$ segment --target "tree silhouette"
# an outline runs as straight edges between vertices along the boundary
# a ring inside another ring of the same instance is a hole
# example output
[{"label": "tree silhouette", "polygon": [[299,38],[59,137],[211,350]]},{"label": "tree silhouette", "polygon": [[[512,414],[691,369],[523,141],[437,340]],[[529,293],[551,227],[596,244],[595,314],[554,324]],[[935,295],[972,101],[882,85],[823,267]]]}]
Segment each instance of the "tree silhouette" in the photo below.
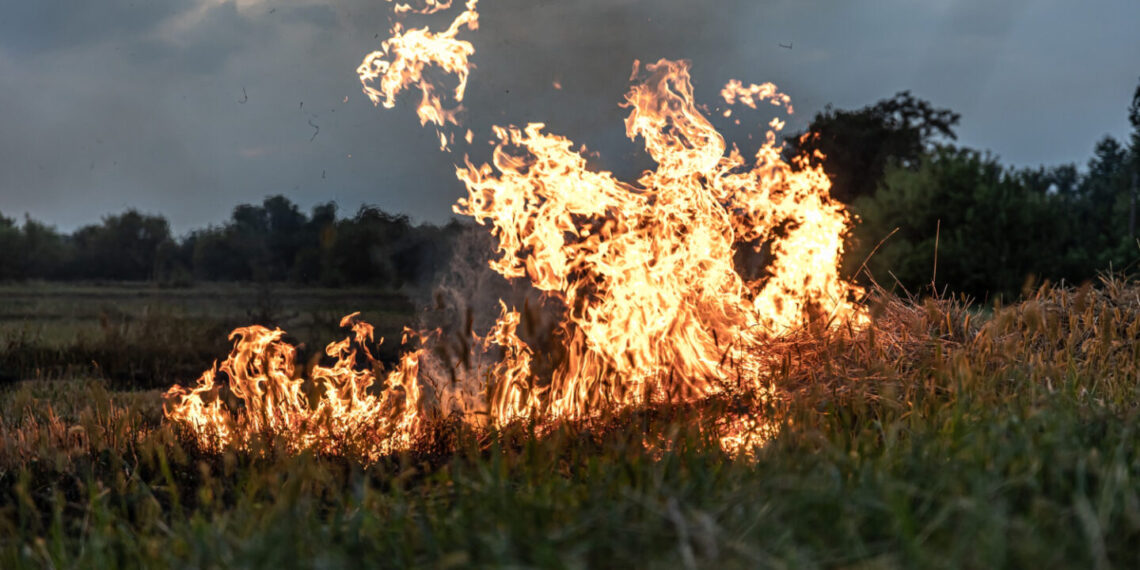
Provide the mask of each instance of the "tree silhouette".
[{"label": "tree silhouette", "polygon": [[160,216],[142,214],[132,209],[122,214],[104,217],[102,224],[85,226],[76,231],[72,238],[75,244],[77,257],[75,271],[90,278],[124,280],[145,280],[152,279],[157,249],[161,243],[171,239],[169,225],[166,219]]},{"label": "tree silhouette", "polygon": [[[788,139],[788,150],[794,156],[805,156],[814,164],[821,164],[832,182],[832,197],[848,204],[859,197],[873,194],[883,177],[886,168],[892,160],[903,166],[914,166],[938,136],[956,140],[954,129],[961,116],[947,109],[938,109],[926,101],[916,98],[908,91],[903,91],[893,97],[855,111],[837,110],[829,105],[815,116],[805,132]],[[822,161],[815,155],[817,151],[825,157]]]}]

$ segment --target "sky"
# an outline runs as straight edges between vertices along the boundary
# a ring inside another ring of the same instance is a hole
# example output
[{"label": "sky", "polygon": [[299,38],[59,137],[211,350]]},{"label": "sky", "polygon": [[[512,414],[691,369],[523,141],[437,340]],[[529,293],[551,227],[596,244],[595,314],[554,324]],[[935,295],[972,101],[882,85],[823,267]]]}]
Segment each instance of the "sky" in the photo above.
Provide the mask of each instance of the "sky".
[{"label": "sky", "polygon": [[[19,219],[26,214],[68,232],[129,208],[167,216],[176,235],[226,220],[234,206],[281,193],[306,210],[333,200],[347,216],[366,203],[425,222],[447,221],[453,203],[466,192],[453,174],[463,156],[440,153],[434,131],[419,127],[411,96],[391,110],[374,107],[361,92],[355,68],[387,36],[393,4],[383,0],[40,0],[0,3],[0,214]],[[1140,3],[1135,0],[921,0],[482,0],[480,30],[462,35],[476,46],[466,106],[468,121],[480,141],[490,138],[490,126],[539,122],[602,153],[597,165],[629,177],[648,165],[638,146],[624,138],[622,99],[634,60],[689,59],[698,100],[715,107],[720,87],[730,79],[776,83],[796,106],[785,132],[799,131],[827,104],[852,110],[905,91],[961,114],[958,144],[990,151],[1012,167],[1087,162],[1096,141],[1109,134],[1123,141],[1130,131],[1126,110],[1140,76]],[[448,15],[411,24],[447,25]]]}]

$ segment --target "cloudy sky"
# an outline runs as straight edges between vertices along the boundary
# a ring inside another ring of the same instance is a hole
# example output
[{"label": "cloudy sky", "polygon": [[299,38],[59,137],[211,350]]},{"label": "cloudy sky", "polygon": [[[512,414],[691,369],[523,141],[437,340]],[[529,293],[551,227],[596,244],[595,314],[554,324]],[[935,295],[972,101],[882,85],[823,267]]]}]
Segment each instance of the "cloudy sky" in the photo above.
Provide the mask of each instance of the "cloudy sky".
[{"label": "cloudy sky", "polygon": [[[439,153],[434,133],[420,128],[408,100],[394,110],[375,109],[361,93],[354,68],[386,36],[392,4],[380,0],[38,0],[0,3],[0,212],[9,217],[33,216],[67,231],[129,208],[166,215],[178,233],[225,219],[235,205],[282,193],[305,208],[333,199],[349,215],[365,202],[424,221],[444,221],[463,190],[452,174],[458,157]],[[725,80],[773,81],[792,97],[797,111],[787,129],[797,130],[828,102],[843,109],[860,107],[905,90],[962,114],[959,143],[995,152],[1007,164],[1027,166],[1087,161],[1095,141],[1107,134],[1123,139],[1129,130],[1125,111],[1140,75],[1140,3],[1135,0],[923,0],[482,0],[480,31],[466,35],[476,46],[468,104],[470,121],[480,139],[488,138],[490,125],[537,121],[605,153],[602,163],[617,170],[644,163],[633,144],[623,141],[621,101],[633,59],[686,58],[693,61],[697,98],[712,105]]]}]

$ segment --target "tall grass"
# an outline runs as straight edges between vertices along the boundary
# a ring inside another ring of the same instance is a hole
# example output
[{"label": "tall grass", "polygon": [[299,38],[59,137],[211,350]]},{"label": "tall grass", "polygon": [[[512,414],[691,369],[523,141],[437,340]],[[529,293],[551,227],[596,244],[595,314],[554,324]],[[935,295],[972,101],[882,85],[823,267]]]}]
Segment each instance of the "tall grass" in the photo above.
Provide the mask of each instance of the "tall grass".
[{"label": "tall grass", "polygon": [[0,398],[0,568],[51,567],[576,567],[859,568],[1135,567],[1140,560],[1140,442],[1136,410],[1140,337],[1140,286],[1109,278],[1097,288],[1044,289],[1020,304],[983,312],[950,298],[914,302],[884,297],[873,303],[874,325],[863,334],[804,335],[772,343],[770,381],[785,395],[762,412],[780,427],[775,438],[748,455],[728,456],[716,441],[715,419],[742,404],[731,399],[618,413],[541,432],[525,424],[485,434],[448,422],[418,449],[366,466],[347,458],[285,453],[267,439],[258,453],[207,454],[159,419],[157,392],[109,392],[102,381],[39,381],[11,386]]}]

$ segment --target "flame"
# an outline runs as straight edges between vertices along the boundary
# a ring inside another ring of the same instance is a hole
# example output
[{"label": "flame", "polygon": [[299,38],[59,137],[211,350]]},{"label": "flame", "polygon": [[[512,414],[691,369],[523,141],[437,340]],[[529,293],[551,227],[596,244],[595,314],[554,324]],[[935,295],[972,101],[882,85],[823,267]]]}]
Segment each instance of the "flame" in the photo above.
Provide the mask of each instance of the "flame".
[{"label": "flame", "polygon": [[763,418],[746,415],[734,415],[719,418],[718,425],[720,430],[719,445],[727,454],[733,457],[742,457],[752,459],[756,457],[756,449],[762,446],[776,437],[779,431],[777,426]]},{"label": "flame", "polygon": [[[428,15],[443,11],[451,8],[452,4],[452,0],[424,0],[424,7],[418,9],[413,7],[409,4],[402,3],[398,3],[393,7],[396,14],[408,13]],[[394,0],[387,0],[391,2]]]},{"label": "flame", "polygon": [[[726,141],[697,106],[687,62],[663,60],[643,66],[635,61],[625,102],[627,137],[640,142],[657,166],[630,182],[588,167],[584,148],[536,123],[495,128],[491,164],[474,165],[468,158],[455,172],[468,191],[453,210],[489,228],[499,245],[490,268],[509,279],[523,278],[566,308],[557,330],[566,356],[548,377],[540,378],[531,370],[535,352],[517,335],[521,313],[500,300],[500,317],[484,338],[472,333],[472,349],[499,356],[490,370],[444,384],[419,373],[423,349],[409,352],[380,388],[375,382],[378,365],[367,348],[373,329],[353,314],[344,319],[355,335],[327,348],[332,367],[316,367],[306,380],[294,369],[295,349],[282,341],[283,332],[254,326],[236,330],[231,356],[188,390],[175,385],[168,393],[167,418],[190,427],[207,446],[245,445],[258,433],[286,434],[292,446],[334,452],[348,441],[370,458],[405,447],[429,416],[457,411],[471,421],[485,417],[498,426],[519,419],[585,418],[601,409],[662,402],[691,401],[737,388],[772,397],[760,379],[766,366],[764,343],[810,323],[864,325],[867,315],[855,301],[862,290],[840,278],[838,267],[850,219],[843,206],[829,197],[830,184],[822,169],[799,159],[788,165],[776,137],[784,120],[772,119],[763,144],[750,159]],[[378,51],[368,54],[357,70],[365,92],[375,104],[393,108],[401,91],[418,90],[420,123],[436,125],[443,149],[455,138],[443,130],[458,125],[474,47],[456,36],[464,28],[477,29],[476,0],[470,0],[444,31],[408,29],[397,22]],[[764,101],[791,114],[791,99],[770,83],[748,85],[733,79],[719,93],[726,104],[755,108]],[[773,435],[761,418],[747,417],[723,422],[721,440],[726,449],[741,449]],[[745,281],[734,264],[735,252],[749,246],[770,256],[764,277]],[[435,67],[459,80],[449,95],[426,72]],[[429,0],[419,10],[400,4],[396,12],[435,13],[451,3]],[[228,408],[220,395],[225,387],[243,406]],[[305,396],[305,386],[320,386],[314,397]]]},{"label": "flame", "polygon": [[[720,367],[730,346],[744,356],[756,352],[763,341],[803,325],[811,317],[859,322],[863,315],[851,300],[859,290],[841,279],[837,269],[849,220],[841,205],[830,199],[828,180],[821,170],[802,165],[797,171],[781,159],[774,128],[751,163],[727,143],[695,105],[687,62],[662,61],[633,69],[639,81],[626,96],[626,132],[631,139],[641,139],[658,167],[629,184],[608,173],[593,171],[568,138],[544,132],[544,124],[494,129],[498,140],[490,166],[467,164],[457,172],[469,191],[454,210],[488,226],[499,241],[499,256],[490,266],[506,278],[527,277],[533,286],[562,301],[568,309],[563,325],[569,356],[545,391],[532,390],[531,408],[556,416],[575,416],[604,404],[641,404],[657,394],[673,400],[698,398],[722,391],[727,372]],[[735,249],[750,242],[767,243],[773,256],[770,278],[746,284],[732,263]],[[789,107],[788,99],[770,84],[746,88],[734,81],[725,88],[724,100],[754,106],[758,99]]]},{"label": "flame", "polygon": [[[341,327],[351,327],[354,336],[329,344],[324,352],[336,362],[330,367],[314,366],[309,379],[301,377],[295,367],[297,349],[283,340],[284,331],[257,326],[239,328],[229,335],[235,347],[223,363],[204,373],[193,388],[175,386],[166,392],[164,410],[167,418],[187,426],[207,449],[219,450],[229,446],[248,447],[255,435],[278,435],[294,450],[311,449],[336,454],[344,444],[355,445],[363,457],[374,458],[406,446],[424,414],[420,408],[420,385],[415,381],[422,349],[405,353],[396,368],[386,377],[386,389],[378,394],[369,390],[375,383],[378,365],[367,345],[373,340],[373,328],[354,313],[341,319]],[[303,389],[307,383],[317,388],[314,405]],[[231,408],[224,403],[224,391],[242,403]],[[358,355],[372,366],[363,369],[357,366]],[[227,377],[228,383],[218,383],[219,376]]]},{"label": "flame", "polygon": [[[475,52],[471,42],[455,39],[462,29],[476,30],[478,26],[477,0],[468,0],[465,10],[456,17],[445,31],[435,34],[425,27],[405,30],[400,22],[395,22],[391,30],[391,37],[383,42],[380,49],[367,55],[357,70],[365,93],[375,105],[381,104],[386,108],[394,108],[397,93],[414,86],[420,90],[421,98],[416,111],[422,125],[435,124],[440,138],[441,150],[446,149],[448,144],[446,136],[441,129],[448,124],[457,125],[471,65],[468,58]],[[459,82],[451,92],[457,106],[446,109],[438,86],[425,76],[425,71],[434,64],[446,73],[455,75]],[[451,7],[450,1],[427,0],[427,7],[418,13],[431,13]],[[414,11],[408,4],[398,4],[395,11]],[[371,86],[376,79],[380,79],[379,88]]]}]

